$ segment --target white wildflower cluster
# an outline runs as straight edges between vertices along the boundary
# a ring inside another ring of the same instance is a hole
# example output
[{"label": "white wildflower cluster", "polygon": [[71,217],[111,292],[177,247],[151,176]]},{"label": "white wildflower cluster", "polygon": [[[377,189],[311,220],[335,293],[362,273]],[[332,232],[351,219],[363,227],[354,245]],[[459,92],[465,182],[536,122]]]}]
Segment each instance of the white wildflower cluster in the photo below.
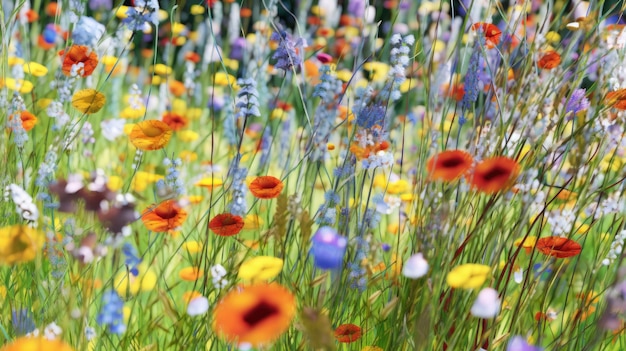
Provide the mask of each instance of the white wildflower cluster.
[{"label": "white wildflower cluster", "polygon": [[618,233],[617,233],[610,247],[609,253],[607,254],[606,258],[602,260],[602,265],[608,266],[614,262],[619,256],[623,250],[624,241],[626,240],[626,230],[622,230]]},{"label": "white wildflower cluster", "polygon": [[56,120],[55,128],[59,129],[66,125],[70,120],[70,116],[65,111],[63,107],[63,103],[60,101],[52,101],[46,110],[48,115]]},{"label": "white wildflower cluster", "polygon": [[228,280],[224,278],[227,274],[227,273],[226,269],[220,264],[215,264],[217,265],[213,265],[210,269],[210,273],[212,277],[212,281],[215,288],[217,289],[221,289],[225,287],[229,284]]},{"label": "white wildflower cluster", "polygon": [[32,197],[22,188],[18,185],[14,184],[9,184],[5,189],[4,196],[6,202],[10,198],[16,206],[16,211],[18,215],[28,222],[30,226],[37,227],[37,221],[39,217],[39,213],[37,207],[33,201]]},{"label": "white wildflower cluster", "polygon": [[[62,328],[59,326],[54,322],[53,322],[49,324],[43,329],[43,337],[48,340],[54,340],[59,339],[62,333]],[[31,332],[25,335],[27,336],[38,337],[42,332],[38,329],[36,329]]]},{"label": "white wildflower cluster", "polygon": [[22,149],[26,143],[29,139],[28,135],[25,130],[22,124],[21,115],[20,117],[22,111],[27,110],[22,97],[18,94],[14,93],[11,103],[10,108],[8,112],[11,117],[7,120],[7,127],[10,128],[13,134],[13,138],[14,142],[19,149]]},{"label": "white wildflower cluster", "polygon": [[568,235],[572,229],[573,225],[575,224],[577,215],[574,209],[566,209],[556,210],[550,211],[548,215],[548,222],[551,228],[553,235],[558,236],[562,236],[564,237]]},{"label": "white wildflower cluster", "polygon": [[391,169],[394,163],[394,158],[392,153],[381,150],[375,154],[370,156],[362,161],[363,168],[365,169],[372,170],[378,168]]}]

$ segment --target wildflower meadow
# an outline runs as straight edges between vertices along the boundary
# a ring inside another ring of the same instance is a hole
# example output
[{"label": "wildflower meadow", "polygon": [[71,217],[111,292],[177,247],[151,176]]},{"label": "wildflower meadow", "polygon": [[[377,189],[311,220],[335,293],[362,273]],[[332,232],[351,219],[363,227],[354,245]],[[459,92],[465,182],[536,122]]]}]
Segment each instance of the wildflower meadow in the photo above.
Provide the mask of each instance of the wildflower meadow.
[{"label": "wildflower meadow", "polygon": [[0,120],[2,124],[0,181],[3,191],[0,243],[0,351],[165,350],[287,350],[368,351],[441,350],[455,351],[626,350],[626,264],[623,249],[626,239],[626,1],[498,0],[0,0]]}]

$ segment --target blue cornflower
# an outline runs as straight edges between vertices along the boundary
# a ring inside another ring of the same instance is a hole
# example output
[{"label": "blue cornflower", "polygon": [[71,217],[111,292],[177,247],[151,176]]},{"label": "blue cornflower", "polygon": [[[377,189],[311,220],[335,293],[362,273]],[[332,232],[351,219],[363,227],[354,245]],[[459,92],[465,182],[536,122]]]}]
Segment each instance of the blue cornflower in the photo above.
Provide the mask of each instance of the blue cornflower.
[{"label": "blue cornflower", "polygon": [[102,300],[102,308],[97,317],[97,323],[102,326],[107,326],[110,332],[116,334],[123,334],[126,330],[126,325],[124,324],[123,307],[124,303],[118,294],[113,290],[108,290],[103,293]]},{"label": "blue cornflower", "polygon": [[274,66],[275,68],[284,70],[285,72],[290,71],[295,67],[299,67],[303,61],[302,56],[296,52],[296,47],[301,47],[300,54],[305,50],[301,50],[305,42],[300,38],[294,42],[287,32],[281,30],[281,31],[272,33],[270,40],[279,42],[279,45],[276,51],[272,57],[273,59],[278,60]]},{"label": "blue cornflower", "polygon": [[[126,13],[126,17],[122,21],[123,24],[127,26],[129,30],[134,31],[142,31],[145,27],[146,23],[154,23],[155,21],[154,17],[156,14],[148,12],[148,13],[139,11],[134,7],[129,7]],[[158,24],[158,16],[155,23]]]},{"label": "blue cornflower", "polygon": [[122,250],[125,256],[125,263],[128,267],[131,274],[137,276],[139,272],[137,267],[141,262],[141,257],[140,259],[137,249],[133,245],[129,243],[124,243]]}]

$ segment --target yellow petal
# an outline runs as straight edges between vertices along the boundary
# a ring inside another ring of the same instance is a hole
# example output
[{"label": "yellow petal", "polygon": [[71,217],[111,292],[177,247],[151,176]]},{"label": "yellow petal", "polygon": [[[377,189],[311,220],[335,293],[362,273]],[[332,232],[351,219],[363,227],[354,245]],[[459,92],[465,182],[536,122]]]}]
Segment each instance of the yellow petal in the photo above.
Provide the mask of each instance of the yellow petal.
[{"label": "yellow petal", "polygon": [[48,72],[48,68],[36,62],[29,62],[31,63],[23,64],[23,69],[25,73],[30,74],[37,77],[41,77],[47,74]]},{"label": "yellow petal", "polygon": [[72,106],[73,106],[80,111],[87,114],[92,114],[97,112],[103,107],[106,102],[106,98],[105,95],[93,89],[84,89],[75,93],[72,98]]},{"label": "yellow petal", "polygon": [[491,272],[491,268],[492,267],[480,264],[463,264],[456,267],[449,272],[446,279],[449,286],[454,288],[473,289],[482,286]]},{"label": "yellow petal", "polygon": [[277,257],[263,256],[258,256],[247,260],[240,266],[238,276],[240,279],[247,280],[264,281],[269,280],[277,276],[282,270],[283,264],[283,260]]}]

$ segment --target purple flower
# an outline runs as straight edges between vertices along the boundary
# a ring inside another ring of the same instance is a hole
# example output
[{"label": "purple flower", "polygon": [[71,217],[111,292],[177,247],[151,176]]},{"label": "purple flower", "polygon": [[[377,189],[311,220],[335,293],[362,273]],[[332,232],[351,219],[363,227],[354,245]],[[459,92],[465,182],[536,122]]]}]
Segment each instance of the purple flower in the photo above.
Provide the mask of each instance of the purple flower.
[{"label": "purple flower", "polygon": [[575,89],[572,94],[568,101],[564,97],[561,103],[566,104],[566,113],[567,117],[571,119],[575,115],[579,112],[588,109],[590,105],[589,101],[586,97],[586,89]]},{"label": "purple flower", "polygon": [[314,258],[314,263],[317,268],[324,269],[336,269],[341,267],[346,250],[347,244],[347,239],[344,237],[339,235],[335,229],[330,227],[325,226],[318,229],[312,239],[313,244],[311,249],[311,253]]},{"label": "purple flower", "polygon": [[90,0],[89,3],[89,7],[92,11],[105,10],[111,10],[112,8],[112,0]]},{"label": "purple flower", "polygon": [[[274,67],[285,71],[289,71],[294,67],[300,67],[303,61],[302,57],[304,42],[301,38],[294,42],[292,38],[284,31],[272,33],[270,40],[279,42],[279,45],[272,58],[277,61]],[[300,55],[296,51],[296,47],[300,47]]]},{"label": "purple flower", "polygon": [[514,337],[510,339],[506,349],[506,351],[542,351],[543,349],[539,347],[528,344],[522,336],[514,336]]},{"label": "purple flower", "polygon": [[356,18],[363,18],[364,16],[367,5],[365,0],[350,0],[348,4],[347,11],[347,12],[351,14]]}]

